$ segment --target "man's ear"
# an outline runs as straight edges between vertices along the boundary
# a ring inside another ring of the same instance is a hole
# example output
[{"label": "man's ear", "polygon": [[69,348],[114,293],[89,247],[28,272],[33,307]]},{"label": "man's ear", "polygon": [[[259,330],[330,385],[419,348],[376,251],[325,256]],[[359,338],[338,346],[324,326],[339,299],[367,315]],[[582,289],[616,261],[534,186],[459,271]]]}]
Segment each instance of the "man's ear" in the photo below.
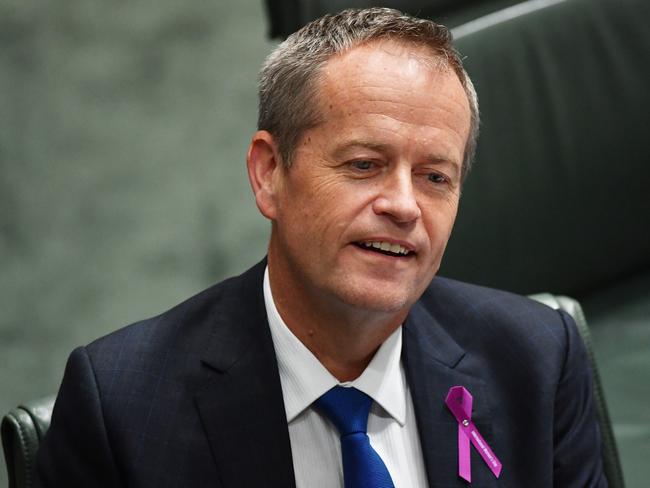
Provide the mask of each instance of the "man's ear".
[{"label": "man's ear", "polygon": [[267,131],[262,130],[255,133],[252,138],[247,155],[247,167],[249,179],[256,201],[257,207],[266,218],[274,220],[277,213],[277,197],[281,178],[279,172],[283,171],[282,165],[276,142],[271,134]]}]

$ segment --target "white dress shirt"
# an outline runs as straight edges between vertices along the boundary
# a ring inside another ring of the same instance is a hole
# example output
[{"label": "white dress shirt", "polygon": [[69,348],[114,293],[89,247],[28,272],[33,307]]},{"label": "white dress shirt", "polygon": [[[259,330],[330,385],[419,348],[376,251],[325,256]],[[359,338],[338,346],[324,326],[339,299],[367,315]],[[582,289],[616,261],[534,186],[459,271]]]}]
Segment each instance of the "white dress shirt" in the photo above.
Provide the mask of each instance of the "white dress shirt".
[{"label": "white dress shirt", "polygon": [[413,404],[401,359],[402,329],[398,328],[381,346],[363,373],[353,382],[339,383],[288,328],[278,313],[273,300],[267,267],[264,278],[264,294],[266,310],[278,363],[290,439],[297,488],[329,488],[344,487],[339,434],[335,427],[312,407],[312,403],[335,385],[353,386],[367,394],[374,400],[368,420],[368,433],[371,444],[385,463],[396,488],[418,488],[427,486],[426,478]]}]

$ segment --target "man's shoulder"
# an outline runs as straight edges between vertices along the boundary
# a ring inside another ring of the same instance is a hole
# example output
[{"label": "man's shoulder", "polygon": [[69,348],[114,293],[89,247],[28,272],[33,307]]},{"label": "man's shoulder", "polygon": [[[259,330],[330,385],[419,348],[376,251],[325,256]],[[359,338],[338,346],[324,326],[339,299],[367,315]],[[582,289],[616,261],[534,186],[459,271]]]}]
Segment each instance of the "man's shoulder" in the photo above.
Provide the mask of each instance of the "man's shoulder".
[{"label": "man's shoulder", "polygon": [[243,304],[259,301],[259,297],[250,297],[259,287],[258,294],[262,293],[263,261],[241,275],[223,280],[185,300],[159,315],[132,323],[95,340],[85,347],[96,368],[135,367],[139,364],[147,368],[168,362],[175,357],[200,356],[204,352],[216,326],[226,313],[236,314],[244,310]]},{"label": "man's shoulder", "polygon": [[[41,470],[49,476],[62,476],[60,465],[67,463],[48,461],[60,458],[61,446],[84,453],[78,457],[87,468],[82,469],[71,461],[72,476],[92,478],[92,482],[76,483],[75,486],[97,486],[100,478],[113,477],[110,486],[122,486],[117,476],[124,475],[132,486],[148,486],[152,472],[157,473],[161,464],[171,466],[172,479],[187,479],[190,486],[206,486],[218,477],[210,460],[210,450],[201,416],[196,414],[199,397],[203,398],[202,408],[208,408],[205,393],[213,391],[219,366],[246,348],[256,336],[250,333],[259,322],[259,302],[263,303],[262,282],[264,267],[262,263],[245,273],[212,286],[159,315],[122,328],[72,352],[69,359],[54,410],[51,425],[41,451]],[[256,364],[267,365],[255,356]],[[142,457],[142,452],[150,452],[149,457]],[[220,398],[216,392],[210,399]],[[93,453],[88,458],[85,451]]]},{"label": "man's shoulder", "polygon": [[565,312],[560,312],[527,297],[506,291],[459,281],[442,277],[436,277],[424,293],[419,302],[448,332],[460,342],[467,343],[479,343],[503,341],[520,344],[531,349],[547,346],[547,351],[555,350],[561,355],[569,336],[573,334],[575,327],[570,317]]},{"label": "man's shoulder", "polygon": [[555,311],[549,307],[527,297],[512,292],[460,281],[444,277],[437,276],[432,281],[421,297],[421,302],[425,304],[435,304],[446,303],[450,306],[463,310],[469,313],[510,313],[527,310],[532,313],[550,316],[558,315]]},{"label": "man's shoulder", "polygon": [[[420,314],[418,333],[420,337],[449,337],[461,352],[455,357],[464,357],[457,367],[464,372],[483,376],[486,371],[491,371],[486,381],[492,389],[516,392],[530,384],[536,384],[540,392],[553,399],[553,392],[571,370],[576,375],[587,374],[588,368],[584,348],[575,323],[568,314],[553,309],[526,297],[503,291],[442,278],[435,278],[422,297],[418,305],[427,312]],[[428,339],[425,343],[435,352],[442,342]],[[439,332],[427,332],[428,328]]]}]

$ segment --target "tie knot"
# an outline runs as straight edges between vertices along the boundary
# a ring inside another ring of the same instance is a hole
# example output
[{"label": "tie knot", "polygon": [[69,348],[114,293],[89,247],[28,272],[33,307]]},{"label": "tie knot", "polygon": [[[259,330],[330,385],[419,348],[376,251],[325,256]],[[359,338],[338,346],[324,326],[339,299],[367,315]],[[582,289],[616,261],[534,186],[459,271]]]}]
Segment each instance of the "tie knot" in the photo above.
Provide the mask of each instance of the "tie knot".
[{"label": "tie knot", "polygon": [[316,400],[315,405],[337,428],[341,436],[356,433],[366,433],[369,413],[373,401],[369,396],[353,387],[346,387],[336,386]]}]

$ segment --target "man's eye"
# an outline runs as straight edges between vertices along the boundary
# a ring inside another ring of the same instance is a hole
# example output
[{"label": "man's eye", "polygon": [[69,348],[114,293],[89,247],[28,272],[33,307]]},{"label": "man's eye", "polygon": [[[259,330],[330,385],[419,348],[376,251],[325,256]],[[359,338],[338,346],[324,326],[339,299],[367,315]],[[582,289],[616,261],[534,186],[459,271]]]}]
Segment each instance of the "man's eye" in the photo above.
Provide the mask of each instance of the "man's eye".
[{"label": "man's eye", "polygon": [[431,173],[427,175],[429,181],[439,184],[445,183],[447,182],[447,178],[443,175],[439,173]]},{"label": "man's eye", "polygon": [[364,160],[360,160],[356,161],[353,161],[351,164],[353,168],[360,170],[367,170],[372,169],[374,165],[372,161]]}]

